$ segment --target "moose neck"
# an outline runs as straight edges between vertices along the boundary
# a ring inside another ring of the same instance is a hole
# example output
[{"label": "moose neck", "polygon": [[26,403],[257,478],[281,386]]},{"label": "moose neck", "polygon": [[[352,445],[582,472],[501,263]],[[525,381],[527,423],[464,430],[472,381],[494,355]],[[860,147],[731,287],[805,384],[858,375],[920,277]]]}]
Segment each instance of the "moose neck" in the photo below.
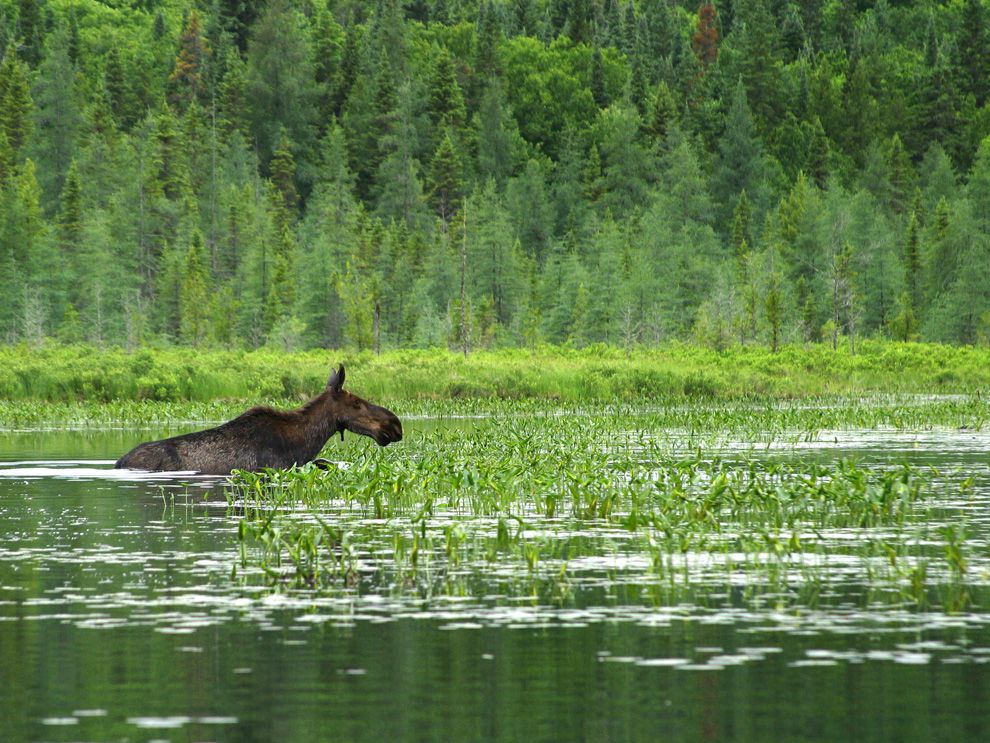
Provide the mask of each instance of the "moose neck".
[{"label": "moose neck", "polygon": [[325,391],[309,401],[298,410],[302,427],[301,433],[306,443],[306,448],[313,451],[312,457],[320,451],[332,435],[342,428],[341,424],[337,414],[336,403],[329,391]]}]

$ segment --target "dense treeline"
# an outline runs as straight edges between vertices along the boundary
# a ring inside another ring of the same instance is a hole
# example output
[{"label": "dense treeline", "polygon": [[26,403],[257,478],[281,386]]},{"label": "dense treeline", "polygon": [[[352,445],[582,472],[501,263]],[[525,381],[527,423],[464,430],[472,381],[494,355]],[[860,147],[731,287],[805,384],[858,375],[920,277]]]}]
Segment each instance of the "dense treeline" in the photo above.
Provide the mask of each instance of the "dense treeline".
[{"label": "dense treeline", "polygon": [[823,341],[874,336],[985,344],[990,336],[990,12],[981,0],[952,2],[730,1],[711,3],[622,0],[217,0],[208,4],[177,0],[0,0],[0,340],[227,346],[478,347],[556,343],[651,344],[691,337],[711,345]]}]

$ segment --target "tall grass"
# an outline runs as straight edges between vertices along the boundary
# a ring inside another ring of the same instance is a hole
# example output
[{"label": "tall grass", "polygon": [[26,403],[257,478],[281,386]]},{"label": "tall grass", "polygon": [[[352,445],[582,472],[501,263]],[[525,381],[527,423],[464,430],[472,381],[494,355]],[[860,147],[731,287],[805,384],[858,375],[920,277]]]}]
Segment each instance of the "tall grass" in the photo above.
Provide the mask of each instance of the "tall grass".
[{"label": "tall grass", "polygon": [[308,396],[321,389],[333,365],[346,363],[350,387],[359,394],[380,401],[495,399],[544,399],[566,403],[798,397],[879,393],[979,393],[990,389],[990,349],[875,341],[862,344],[856,355],[824,346],[788,347],[775,355],[758,348],[742,347],[719,351],[678,344],[658,348],[625,350],[600,346],[578,349],[554,347],[476,352],[467,357],[441,350],[406,350],[381,353],[319,350],[286,354],[268,349],[253,351],[208,351],[180,348],[125,350],[114,348],[101,350],[86,346],[0,347],[0,400],[81,401],[147,400],[160,402],[230,400],[289,400]]}]

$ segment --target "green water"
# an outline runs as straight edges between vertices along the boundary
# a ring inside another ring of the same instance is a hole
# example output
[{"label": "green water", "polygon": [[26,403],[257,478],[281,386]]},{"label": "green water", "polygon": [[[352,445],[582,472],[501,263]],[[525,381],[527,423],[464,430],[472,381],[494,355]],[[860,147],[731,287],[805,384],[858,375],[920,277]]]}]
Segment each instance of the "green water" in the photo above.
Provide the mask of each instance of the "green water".
[{"label": "green water", "polygon": [[[688,556],[698,562],[696,589],[657,599],[639,577],[627,575],[614,552],[586,558],[565,597],[501,592],[476,575],[479,589],[460,596],[382,590],[371,581],[329,592],[273,591],[231,579],[237,558],[236,519],[228,512],[221,482],[209,478],[113,479],[112,459],[156,431],[0,431],[0,740],[11,740],[727,740],[976,740],[990,727],[990,611],[983,601],[990,578],[990,464],[986,434],[946,430],[920,433],[845,432],[761,455],[825,460],[853,453],[865,462],[909,461],[939,468],[946,483],[938,511],[948,521],[966,520],[969,567],[965,581],[974,601],[959,613],[862,600],[862,578],[855,564],[818,600],[809,600],[799,587],[751,586],[744,572],[730,585],[705,582],[704,554]],[[412,421],[405,428],[411,441],[421,432],[456,423]],[[974,487],[962,499],[950,485],[963,476],[973,477]],[[866,541],[870,530],[849,530],[833,538]],[[349,438],[344,447],[366,445]]]}]

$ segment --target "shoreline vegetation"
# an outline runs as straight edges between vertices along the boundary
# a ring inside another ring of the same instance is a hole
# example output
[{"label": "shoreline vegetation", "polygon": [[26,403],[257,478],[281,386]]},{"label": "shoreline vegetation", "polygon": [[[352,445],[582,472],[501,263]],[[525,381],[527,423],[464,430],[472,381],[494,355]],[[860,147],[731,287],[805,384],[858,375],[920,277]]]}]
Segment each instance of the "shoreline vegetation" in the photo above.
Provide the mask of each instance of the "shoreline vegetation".
[{"label": "shoreline vegetation", "polygon": [[990,388],[990,348],[878,341],[861,342],[855,354],[826,345],[784,346],[778,354],[754,347],[737,347],[720,351],[676,343],[654,348],[593,346],[580,349],[546,346],[533,349],[508,349],[476,352],[466,356],[446,350],[393,350],[377,355],[368,351],[324,350],[288,353],[267,349],[248,351],[207,351],[184,348],[100,349],[85,345],[29,347],[25,345],[0,346],[0,410],[8,413],[20,403],[58,403],[66,410],[83,405],[103,405],[136,411],[143,406],[196,403],[195,408],[226,415],[226,407],[260,403],[293,404],[320,391],[335,364],[345,363],[354,390],[369,398],[415,411],[430,403],[468,406],[489,401],[551,402],[560,406],[790,399],[892,395],[972,395],[980,399]]}]

